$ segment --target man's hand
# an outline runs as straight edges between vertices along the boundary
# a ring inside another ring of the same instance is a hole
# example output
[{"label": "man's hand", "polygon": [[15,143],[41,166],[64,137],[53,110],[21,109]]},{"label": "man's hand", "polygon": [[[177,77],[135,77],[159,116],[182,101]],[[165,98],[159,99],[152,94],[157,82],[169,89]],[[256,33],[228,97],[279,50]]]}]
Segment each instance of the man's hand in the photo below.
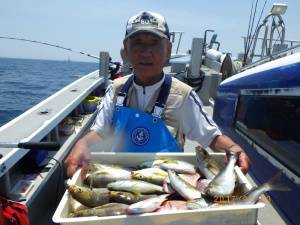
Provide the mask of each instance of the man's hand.
[{"label": "man's hand", "polygon": [[240,153],[237,161],[237,164],[240,168],[243,173],[246,174],[250,168],[251,163],[250,159],[244,151],[239,145],[235,145],[229,149],[228,150],[236,152],[238,152]]},{"label": "man's hand", "polygon": [[240,146],[236,144],[228,137],[224,135],[220,135],[220,136],[215,137],[210,146],[213,150],[218,151],[224,151],[225,149],[240,153],[237,162],[237,164],[240,168],[243,173],[246,174],[250,168],[251,163],[250,159],[245,152]]},{"label": "man's hand", "polygon": [[64,162],[67,169],[67,176],[71,178],[76,171],[76,170],[81,167],[82,168],[81,175],[84,178],[88,170],[88,166],[90,161],[90,151],[89,149],[90,145],[94,144],[100,141],[101,139],[99,135],[96,132],[92,131],[78,141]]},{"label": "man's hand", "polygon": [[75,145],[75,146],[64,162],[66,167],[67,167],[67,176],[71,178],[78,168],[80,167],[82,168],[81,175],[84,177],[88,170],[88,165],[90,161],[90,154],[88,148],[79,143]]}]

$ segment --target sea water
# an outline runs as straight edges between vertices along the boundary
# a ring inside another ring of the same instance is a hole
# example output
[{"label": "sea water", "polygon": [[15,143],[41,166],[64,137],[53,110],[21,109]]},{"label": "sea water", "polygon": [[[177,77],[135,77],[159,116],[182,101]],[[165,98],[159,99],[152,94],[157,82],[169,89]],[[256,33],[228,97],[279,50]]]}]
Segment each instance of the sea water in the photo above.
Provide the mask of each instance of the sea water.
[{"label": "sea water", "polygon": [[26,59],[0,58],[0,127],[4,124],[16,117],[62,88],[77,79],[97,69],[98,69],[98,63],[63,61],[46,60]]}]

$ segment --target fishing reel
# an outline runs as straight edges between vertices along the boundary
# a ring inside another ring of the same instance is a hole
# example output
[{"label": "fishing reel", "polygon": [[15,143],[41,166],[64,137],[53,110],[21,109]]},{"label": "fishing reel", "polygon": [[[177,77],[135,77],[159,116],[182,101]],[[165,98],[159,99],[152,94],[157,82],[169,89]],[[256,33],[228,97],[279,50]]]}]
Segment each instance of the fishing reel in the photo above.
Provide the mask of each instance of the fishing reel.
[{"label": "fishing reel", "polygon": [[122,65],[120,62],[113,62],[110,56],[109,61],[109,67],[110,79],[113,80],[124,76],[124,75],[120,73],[120,69]]}]

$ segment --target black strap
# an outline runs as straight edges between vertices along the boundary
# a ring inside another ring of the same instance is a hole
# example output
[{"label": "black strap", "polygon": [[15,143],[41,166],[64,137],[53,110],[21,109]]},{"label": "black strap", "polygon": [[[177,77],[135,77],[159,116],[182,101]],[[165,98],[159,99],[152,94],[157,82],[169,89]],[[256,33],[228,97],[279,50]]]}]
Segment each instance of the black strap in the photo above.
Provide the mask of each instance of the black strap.
[{"label": "black strap", "polygon": [[126,104],[127,95],[130,87],[131,87],[132,84],[134,79],[134,75],[133,75],[131,76],[130,76],[122,87],[118,94],[118,96],[122,96],[125,97],[123,104],[124,107]]},{"label": "black strap", "polygon": [[172,82],[172,78],[169,74],[165,74],[165,79],[161,87],[160,92],[157,98],[157,100],[155,104],[155,106],[153,107],[152,112],[154,111],[154,107],[155,107],[156,106],[163,108],[164,108],[168,97],[170,92]]}]

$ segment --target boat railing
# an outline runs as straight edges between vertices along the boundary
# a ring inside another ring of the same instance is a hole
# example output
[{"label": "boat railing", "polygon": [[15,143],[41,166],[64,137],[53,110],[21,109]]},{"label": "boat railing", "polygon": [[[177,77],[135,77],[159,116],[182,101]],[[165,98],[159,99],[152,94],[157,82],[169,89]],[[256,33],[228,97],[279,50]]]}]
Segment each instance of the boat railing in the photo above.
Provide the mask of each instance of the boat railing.
[{"label": "boat railing", "polygon": [[172,49],[176,49],[176,51],[171,53],[176,54],[178,54],[180,45],[181,43],[182,36],[184,32],[182,31],[171,31],[170,34],[170,39],[174,46],[174,48]]},{"label": "boat railing", "polygon": [[[291,55],[295,53],[300,51],[300,42],[298,41],[290,41],[291,45],[290,47],[280,51],[274,53],[269,55],[246,66],[241,68],[241,69],[239,72],[245,71],[246,70],[257,66],[273,60],[284,57],[288,55]],[[295,46],[294,43],[297,43]]]}]

